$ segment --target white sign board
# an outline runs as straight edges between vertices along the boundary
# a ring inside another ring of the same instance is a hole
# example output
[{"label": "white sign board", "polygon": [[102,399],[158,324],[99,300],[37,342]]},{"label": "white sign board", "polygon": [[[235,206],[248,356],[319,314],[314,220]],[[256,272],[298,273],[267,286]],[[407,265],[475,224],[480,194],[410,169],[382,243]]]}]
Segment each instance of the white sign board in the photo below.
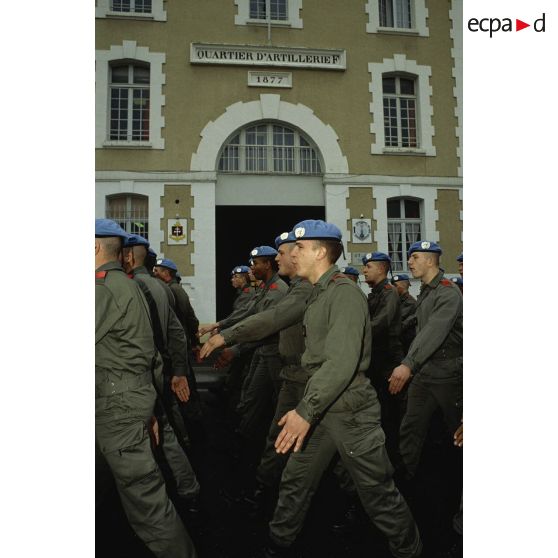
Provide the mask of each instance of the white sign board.
[{"label": "white sign board", "polygon": [[352,219],[352,243],[372,243],[372,232],[371,219],[359,218],[361,219]]},{"label": "white sign board", "polygon": [[248,86],[265,87],[292,88],[292,73],[282,72],[248,71]]}]

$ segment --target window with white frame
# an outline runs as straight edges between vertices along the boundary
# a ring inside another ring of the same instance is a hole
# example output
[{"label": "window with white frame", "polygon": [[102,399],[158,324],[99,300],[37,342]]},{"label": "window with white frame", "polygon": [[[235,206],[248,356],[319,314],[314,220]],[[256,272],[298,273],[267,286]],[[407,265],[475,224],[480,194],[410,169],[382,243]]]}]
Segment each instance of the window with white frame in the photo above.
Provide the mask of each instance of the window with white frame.
[{"label": "window with white frame", "polygon": [[299,14],[302,7],[302,0],[233,0],[237,6],[237,13],[235,16],[235,24],[240,25],[263,24],[271,23],[272,26],[288,26],[294,28],[302,28],[303,24]]},{"label": "window with white frame", "polygon": [[392,268],[393,272],[407,271],[407,252],[410,246],[415,242],[421,239],[422,222],[421,215],[421,204],[420,200],[405,198],[392,198],[387,200],[388,247],[388,251],[392,261]]},{"label": "window with white frame", "polygon": [[382,79],[384,126],[385,145],[389,147],[419,147],[417,140],[417,127],[415,79],[410,77],[384,75]]},{"label": "window with white frame", "polygon": [[138,195],[131,195],[125,194],[121,195],[106,196],[106,218],[111,219],[118,223],[125,231],[131,234],[137,234],[149,240],[148,201],[148,196]]},{"label": "window with white frame", "polygon": [[276,123],[262,123],[247,127],[235,134],[222,149],[219,161],[219,171],[223,172],[256,174],[261,173],[292,174],[303,174],[312,175],[321,174],[321,165],[316,148],[301,134],[295,130]]},{"label": "window with white frame", "polygon": [[110,107],[109,140],[135,141],[149,141],[150,81],[150,70],[149,65],[134,63],[111,63],[110,68],[110,79],[109,92]]},{"label": "window with white frame", "polygon": [[167,15],[164,9],[164,0],[97,0],[96,7],[96,18],[124,17],[136,19],[146,19],[156,21],[167,21]]},{"label": "window with white frame", "polygon": [[367,0],[366,11],[370,17],[366,27],[367,33],[388,33],[411,34],[428,37],[429,35],[429,30],[427,26],[428,10],[426,7],[426,0]]}]

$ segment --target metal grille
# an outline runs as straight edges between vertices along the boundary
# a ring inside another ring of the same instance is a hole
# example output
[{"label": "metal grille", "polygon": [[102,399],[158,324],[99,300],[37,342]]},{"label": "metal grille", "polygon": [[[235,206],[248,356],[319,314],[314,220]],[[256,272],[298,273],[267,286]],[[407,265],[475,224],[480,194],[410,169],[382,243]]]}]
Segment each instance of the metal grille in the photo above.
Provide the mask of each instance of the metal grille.
[{"label": "metal grille", "polygon": [[115,12],[132,13],[151,13],[152,9],[152,0],[111,0],[111,10]]},{"label": "metal grille", "polygon": [[136,196],[126,195],[124,196],[114,196],[106,199],[106,218],[116,221],[126,232],[140,235],[149,240],[148,202],[148,198],[143,196]]}]

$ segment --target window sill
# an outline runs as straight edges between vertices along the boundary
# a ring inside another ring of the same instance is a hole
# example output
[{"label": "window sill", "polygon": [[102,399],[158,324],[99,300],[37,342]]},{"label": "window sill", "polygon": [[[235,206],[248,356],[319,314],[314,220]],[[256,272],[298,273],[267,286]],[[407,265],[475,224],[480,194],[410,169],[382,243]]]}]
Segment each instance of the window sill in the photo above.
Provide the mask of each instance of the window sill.
[{"label": "window sill", "polygon": [[410,148],[388,147],[383,147],[383,154],[388,155],[413,155],[426,156],[427,154],[426,150],[418,148]]},{"label": "window sill", "polygon": [[105,14],[107,18],[122,19],[126,19],[149,20],[154,20],[154,15],[151,13],[148,14],[132,12],[117,12],[109,11]]},{"label": "window sill", "polygon": [[390,35],[401,35],[420,36],[419,31],[415,29],[400,28],[382,27],[378,27],[377,32],[380,33]]},{"label": "window sill", "polygon": [[117,141],[114,140],[110,141],[105,141],[102,147],[106,148],[127,149],[152,149],[153,146],[151,142],[135,141]]},{"label": "window sill", "polygon": [[[292,27],[292,23],[290,21],[272,20],[270,23],[272,27]],[[267,20],[253,19],[249,19],[245,21],[249,25],[259,26],[263,26],[267,27],[268,23]]]}]

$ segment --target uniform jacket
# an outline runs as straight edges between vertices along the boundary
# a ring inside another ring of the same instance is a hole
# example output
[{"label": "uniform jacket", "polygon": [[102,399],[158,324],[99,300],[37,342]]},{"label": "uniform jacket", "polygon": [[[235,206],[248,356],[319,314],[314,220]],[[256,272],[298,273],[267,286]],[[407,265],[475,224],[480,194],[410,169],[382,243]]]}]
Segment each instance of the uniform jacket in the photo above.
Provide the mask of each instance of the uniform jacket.
[{"label": "uniform jacket", "polygon": [[364,373],[369,367],[371,355],[371,329],[367,301],[365,295],[355,283],[341,274],[335,264],[322,276],[314,286],[306,307],[303,322],[305,338],[305,351],[302,358],[302,364],[309,376],[303,399],[296,408],[298,414],[311,423],[315,422],[328,410],[332,412],[348,410],[378,403],[369,399],[370,389],[369,380],[364,377]]},{"label": "uniform jacket", "polygon": [[305,383],[308,377],[301,365],[301,358],[305,348],[302,325],[302,321],[307,300],[312,290],[312,285],[306,280],[296,277],[291,280],[285,296],[272,307],[247,318],[226,330],[221,331],[227,345],[242,342],[249,342],[258,340],[279,332],[279,352],[284,364],[281,373],[281,377],[288,380]]},{"label": "uniform jacket", "polygon": [[441,270],[429,284],[422,284],[416,307],[417,332],[407,354],[402,362],[411,368],[414,373],[420,373],[422,377],[438,380],[447,380],[455,377],[461,368],[463,331],[462,295],[458,287],[452,282],[444,278]]},{"label": "uniform jacket", "polygon": [[372,355],[371,368],[380,371],[391,369],[399,364],[403,356],[401,341],[401,308],[396,288],[386,280],[374,286],[368,296],[368,302],[372,333]]},{"label": "uniform jacket", "polygon": [[187,294],[180,284],[173,280],[168,285],[174,296],[175,300],[174,310],[184,330],[189,343],[190,347],[195,347],[199,345],[199,341],[196,334],[197,334],[199,323],[189,298]]},{"label": "uniform jacket", "polygon": [[401,337],[404,353],[408,351],[411,343],[415,336],[416,332],[415,328],[416,322],[416,318],[415,314],[416,308],[416,300],[410,293],[406,292],[400,296],[401,314]]},{"label": "uniform jacket", "polygon": [[256,289],[248,285],[242,288],[237,289],[237,295],[233,303],[233,312],[244,308],[253,298],[256,294]]},{"label": "uniform jacket", "polygon": [[163,359],[164,365],[164,372],[169,375],[180,376],[185,376],[188,365],[185,354],[185,349],[187,342],[184,330],[170,304],[162,282],[149,274],[148,269],[142,266],[132,270],[131,276],[140,286],[149,306],[154,335],[155,344]]}]

